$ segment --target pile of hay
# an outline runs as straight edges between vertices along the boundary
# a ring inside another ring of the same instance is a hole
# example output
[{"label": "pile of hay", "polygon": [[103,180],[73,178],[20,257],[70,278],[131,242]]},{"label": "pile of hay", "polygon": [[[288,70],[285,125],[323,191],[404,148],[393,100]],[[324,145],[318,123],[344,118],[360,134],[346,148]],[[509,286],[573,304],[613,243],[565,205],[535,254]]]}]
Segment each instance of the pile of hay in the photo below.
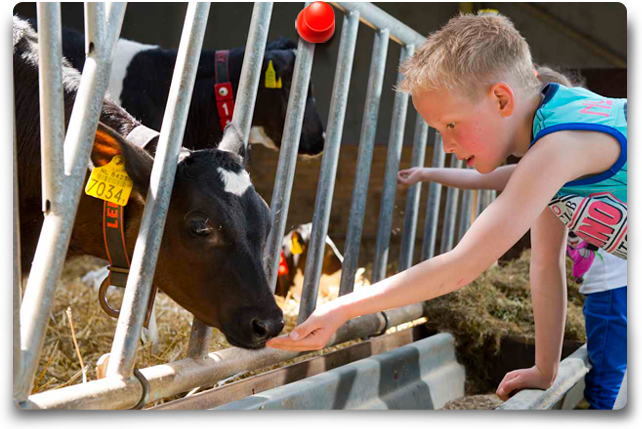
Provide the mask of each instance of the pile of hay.
[{"label": "pile of hay", "polygon": [[[456,292],[434,299],[428,303],[428,326],[432,329],[452,333],[456,341],[458,359],[467,369],[467,383],[466,388],[469,393],[485,393],[494,391],[496,387],[490,383],[490,375],[487,361],[499,353],[501,340],[506,337],[514,337],[534,339],[534,322],[529,280],[530,250],[525,250],[519,258],[490,268],[471,284]],[[579,286],[568,275],[568,302],[565,332],[565,340],[586,342],[584,319],[582,310],[583,297],[579,292]],[[571,272],[571,260],[567,258],[567,273]]]}]

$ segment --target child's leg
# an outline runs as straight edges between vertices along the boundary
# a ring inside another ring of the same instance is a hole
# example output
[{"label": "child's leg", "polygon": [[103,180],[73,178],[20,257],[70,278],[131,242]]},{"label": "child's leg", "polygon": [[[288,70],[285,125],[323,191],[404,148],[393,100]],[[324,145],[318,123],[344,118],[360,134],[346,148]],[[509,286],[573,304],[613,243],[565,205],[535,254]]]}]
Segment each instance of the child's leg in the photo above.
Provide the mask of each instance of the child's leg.
[{"label": "child's leg", "polygon": [[591,407],[595,409],[612,409],[620,387],[627,365],[627,287],[623,287],[615,289],[586,295],[584,310],[586,324],[587,342],[587,347],[592,368],[585,378],[586,386],[584,394]]}]

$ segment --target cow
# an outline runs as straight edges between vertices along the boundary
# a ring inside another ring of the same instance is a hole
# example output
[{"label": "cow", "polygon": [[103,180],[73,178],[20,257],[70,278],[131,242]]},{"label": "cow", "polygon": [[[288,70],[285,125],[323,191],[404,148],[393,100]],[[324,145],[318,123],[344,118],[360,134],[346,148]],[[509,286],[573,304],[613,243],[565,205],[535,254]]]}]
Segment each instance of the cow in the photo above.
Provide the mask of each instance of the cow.
[{"label": "cow", "polygon": [[[171,80],[177,56],[177,51],[124,39],[117,41],[109,84],[110,96],[133,116],[150,128],[160,129],[169,92]],[[249,139],[249,144],[261,144],[276,151],[280,147],[296,57],[296,42],[282,37],[267,43]],[[217,104],[215,89],[217,69],[215,50],[202,50],[183,143],[189,149],[202,149],[215,147],[221,140],[224,124],[221,120],[221,114],[225,115],[225,110]],[[325,131],[317,109],[312,84],[310,86],[307,97],[299,149],[299,156],[312,157],[322,153],[325,141]],[[63,30],[63,54],[78,70],[82,71],[85,59],[85,49],[84,34],[66,27]],[[231,84],[233,97],[237,95],[245,47],[229,49],[226,61],[228,79]],[[269,85],[266,75],[274,70],[273,79]],[[233,104],[228,104],[224,109],[233,109]]]},{"label": "cow", "polygon": [[[269,207],[256,191],[244,166],[244,148],[240,133],[230,125],[217,148],[191,151],[183,150],[177,166],[175,179],[153,281],[155,285],[204,323],[222,331],[231,345],[251,349],[264,347],[266,341],[280,332],[284,326],[283,315],[268,285],[261,258],[270,227]],[[38,76],[38,35],[26,21],[13,17],[13,60],[20,222],[21,257],[23,275],[27,273],[34,255],[43,222],[41,181]],[[142,124],[111,99],[105,97],[88,167],[87,178],[94,168],[105,165],[117,154],[124,159],[126,172],[133,182],[133,190],[124,211],[126,251],[133,254],[149,185],[153,156],[124,137]],[[89,255],[108,260],[102,237],[102,217],[104,201],[82,193],[66,257]],[[80,73],[65,60],[63,68],[64,103],[65,117],[68,124],[80,80]]]}]

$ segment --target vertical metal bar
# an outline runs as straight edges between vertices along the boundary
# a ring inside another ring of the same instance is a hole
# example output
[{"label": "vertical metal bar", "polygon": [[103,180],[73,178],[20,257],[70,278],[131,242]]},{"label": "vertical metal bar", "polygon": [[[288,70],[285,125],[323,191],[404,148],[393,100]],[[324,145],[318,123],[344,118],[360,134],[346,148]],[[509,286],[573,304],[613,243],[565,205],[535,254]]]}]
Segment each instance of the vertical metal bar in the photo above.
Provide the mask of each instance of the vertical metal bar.
[{"label": "vertical metal bar", "polygon": [[[64,182],[59,200],[65,202],[65,208],[58,211],[50,210],[45,217],[36,250],[22,304],[20,318],[22,363],[21,376],[24,383],[18,397],[24,398],[28,395],[38,366],[40,354],[55,290],[67,251],[80,197],[102,104],[103,97],[109,83],[110,63],[114,50],[94,49],[87,58],[65,139],[65,165],[70,167]],[[98,3],[88,3],[85,7],[94,15],[99,14],[102,6]],[[122,17],[115,16],[113,21],[122,23]],[[124,7],[115,11],[124,15]],[[48,49],[42,45],[40,49]]]},{"label": "vertical metal bar", "polygon": [[333,88],[327,129],[328,133],[324,150],[318,186],[316,196],[311,235],[309,243],[303,286],[302,297],[299,310],[298,322],[303,323],[316,307],[319,280],[321,275],[323,260],[335,181],[348,97],[359,23],[359,12],[352,12],[344,16],[341,38]]},{"label": "vertical metal bar", "polygon": [[64,108],[62,74],[62,33],[60,3],[37,2],[37,8],[39,45],[47,48],[39,49],[39,85],[42,185],[42,211],[46,212],[54,205],[59,204],[60,191],[64,177],[63,173],[64,151],[63,143],[64,137]]},{"label": "vertical metal bar", "polygon": [[[444,253],[452,249],[455,235],[455,226],[457,213],[459,202],[459,188],[449,187],[447,191],[446,208],[442,233],[442,239],[440,253]],[[452,153],[450,167],[453,168],[461,168],[463,161],[458,160],[454,154]]]},{"label": "vertical metal bar", "polygon": [[233,122],[243,134],[243,140],[246,149],[247,147],[256,98],[260,80],[262,66],[269,28],[273,6],[273,2],[255,2],[253,11],[246,45],[233,118]]},{"label": "vertical metal bar", "polygon": [[343,295],[353,291],[360,249],[365,209],[376,133],[389,40],[389,30],[385,29],[375,33],[367,92],[361,130],[356,172],[356,176],[352,199],[345,245],[339,294]]},{"label": "vertical metal bar", "polygon": [[23,385],[25,381],[20,373],[21,369],[21,360],[20,309],[22,293],[22,279],[21,262],[20,239],[19,200],[18,194],[17,143],[16,131],[14,91],[12,86],[13,129],[13,256],[14,260],[13,279],[13,401],[20,402],[25,400],[26,396],[20,397],[19,395],[28,391]]},{"label": "vertical metal bar", "polygon": [[[407,194],[404,222],[398,272],[408,269],[412,264],[414,250],[421,191],[421,182],[410,187]],[[423,167],[425,162],[425,156],[428,133],[428,126],[418,112],[416,116],[414,143],[411,164],[412,167]]]},{"label": "vertical metal bar", "polygon": [[[245,150],[247,147],[251,124],[260,80],[261,72],[273,6],[273,2],[256,2],[254,6],[245,50],[235,107],[233,121],[242,134]],[[197,358],[207,354],[213,329],[194,317],[187,353],[188,357]]]},{"label": "vertical metal bar", "polygon": [[148,302],[160,247],[181,146],[184,133],[209,11],[211,3],[189,3],[174,72],[160,134],[158,146],[150,179],[150,185],[133,258],[112,347],[107,376],[119,376],[127,378],[133,374],[135,355],[145,317],[144,309]]},{"label": "vertical metal bar", "polygon": [[472,190],[462,190],[462,203],[459,221],[457,237],[457,242],[459,242],[466,232],[470,225],[471,213],[471,205]]},{"label": "vertical metal bar", "polygon": [[187,353],[187,357],[194,359],[202,358],[208,354],[213,328],[205,324],[196,318],[194,318],[192,323],[189,343]]},{"label": "vertical metal bar", "polygon": [[[384,185],[381,199],[375,255],[372,279],[373,283],[383,280],[386,276],[386,272],[393,213],[395,201],[396,185],[396,177],[398,170],[404,134],[409,95],[407,93],[397,92],[394,99],[393,114],[387,156],[387,161],[384,176]],[[415,46],[411,44],[402,48],[399,64],[414,54]],[[398,72],[397,82],[398,84],[405,78]]]},{"label": "vertical metal bar", "polygon": [[268,237],[264,257],[264,265],[269,285],[274,293],[276,285],[280,252],[285,231],[295,169],[311,72],[314,55],[315,44],[299,39],[291,88],[285,120],[284,130],[271,202],[272,227]]},{"label": "vertical metal bar", "polygon": [[[421,261],[429,259],[435,256],[436,235],[438,223],[441,197],[442,185],[436,182],[430,182],[428,195],[426,216],[422,248]],[[443,142],[441,134],[432,129],[434,141],[432,168],[443,168],[445,163],[445,153],[443,150]]]}]

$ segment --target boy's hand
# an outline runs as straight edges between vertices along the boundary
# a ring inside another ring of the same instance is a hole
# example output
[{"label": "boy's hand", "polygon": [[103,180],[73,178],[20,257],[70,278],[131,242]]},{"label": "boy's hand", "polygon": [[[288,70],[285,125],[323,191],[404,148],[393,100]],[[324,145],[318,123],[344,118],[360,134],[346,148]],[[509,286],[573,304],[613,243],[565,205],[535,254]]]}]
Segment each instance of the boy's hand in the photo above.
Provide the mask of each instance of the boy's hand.
[{"label": "boy's hand", "polygon": [[506,401],[512,396],[520,390],[528,388],[535,388],[545,390],[552,386],[554,379],[544,374],[535,366],[531,368],[517,370],[507,373],[498,387],[496,394],[501,400]]},{"label": "boy's hand", "polygon": [[398,184],[398,188],[405,189],[425,179],[424,176],[425,169],[420,167],[414,167],[409,169],[399,171],[397,176]]},{"label": "boy's hand", "polygon": [[343,317],[333,307],[332,303],[329,303],[316,309],[310,317],[305,322],[298,326],[288,335],[270,339],[266,344],[267,347],[285,350],[301,351],[316,350],[322,350],[330,340],[336,331],[345,321]]}]

